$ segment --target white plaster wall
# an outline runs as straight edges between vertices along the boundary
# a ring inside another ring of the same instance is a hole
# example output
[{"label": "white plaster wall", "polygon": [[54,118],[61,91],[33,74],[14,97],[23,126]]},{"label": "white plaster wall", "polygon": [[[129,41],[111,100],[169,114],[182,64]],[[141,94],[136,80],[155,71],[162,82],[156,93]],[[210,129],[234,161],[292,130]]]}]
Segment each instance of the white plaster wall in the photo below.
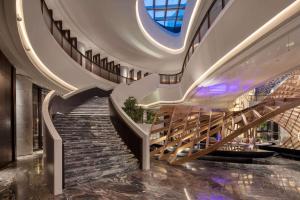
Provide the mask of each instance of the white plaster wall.
[{"label": "white plaster wall", "polygon": [[[288,6],[293,1],[271,0],[265,0],[262,5],[261,0],[253,0],[249,1],[245,0],[233,0],[224,11],[217,19],[198,47],[197,47],[188,64],[181,82],[177,85],[165,86],[162,85],[154,91],[147,91],[148,93],[144,99],[139,103],[148,104],[152,102],[161,101],[180,100],[192,84],[216,63],[216,62],[237,45],[263,25],[282,10]],[[259,67],[262,68],[260,75],[261,76],[254,85],[259,83],[258,81],[265,81],[274,75],[279,74],[288,69],[289,68],[277,68],[270,73],[266,73],[266,68]],[[243,70],[248,73],[252,70],[252,74],[243,73],[244,77],[244,80],[254,79],[256,76],[256,71],[251,68],[247,68],[247,70]],[[201,86],[209,85],[214,80],[213,76],[208,76],[203,79]],[[228,64],[225,71],[219,72],[219,76],[234,68],[231,62],[231,65]],[[255,51],[259,51],[266,43],[255,48]],[[238,57],[245,59],[245,55]],[[270,37],[268,42],[275,38]],[[247,56],[253,54],[252,50]],[[234,75],[238,77],[238,73]],[[288,66],[293,68],[293,65]],[[224,70],[226,68],[222,66]]]},{"label": "white plaster wall", "polygon": [[56,41],[51,34],[46,25],[42,15],[40,4],[40,0],[27,0],[23,2],[23,8],[25,20],[25,24],[28,35],[33,48],[42,62],[46,65],[49,70],[66,82],[78,88],[87,87],[94,85],[105,90],[112,89],[116,84],[112,82],[106,80],[84,69],[68,55],[64,51]]}]

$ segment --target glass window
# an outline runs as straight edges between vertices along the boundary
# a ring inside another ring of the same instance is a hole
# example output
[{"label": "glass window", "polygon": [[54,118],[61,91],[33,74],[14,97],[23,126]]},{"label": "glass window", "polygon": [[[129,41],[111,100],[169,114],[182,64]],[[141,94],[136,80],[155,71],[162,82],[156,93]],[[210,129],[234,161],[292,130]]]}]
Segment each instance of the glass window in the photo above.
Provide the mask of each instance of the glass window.
[{"label": "glass window", "polygon": [[167,13],[167,17],[175,17],[176,18],[177,11],[175,10],[168,10]]},{"label": "glass window", "polygon": [[154,18],[154,11],[153,10],[149,10],[147,11],[148,13],[151,17],[152,18]]},{"label": "glass window", "polygon": [[179,9],[178,14],[179,17],[183,17],[184,13],[184,10],[183,9]]},{"label": "glass window", "polygon": [[179,0],[168,0],[168,6],[177,6],[179,2]]},{"label": "glass window", "polygon": [[146,7],[153,7],[153,0],[145,0],[144,2]]},{"label": "glass window", "polygon": [[156,0],[155,2],[155,6],[166,6],[166,0]]},{"label": "glass window", "polygon": [[181,5],[186,5],[187,1],[188,0],[181,0]]},{"label": "glass window", "polygon": [[206,33],[208,29],[208,18],[205,18],[205,20],[201,26],[200,31],[201,41],[202,39]]},{"label": "glass window", "polygon": [[163,26],[165,26],[165,21],[158,21],[156,22]]},{"label": "glass window", "polygon": [[158,20],[162,20],[159,18],[164,18],[165,14],[165,11],[155,11],[155,19]]},{"label": "glass window", "polygon": [[181,21],[177,20],[176,23],[176,27],[181,27],[182,25],[182,21],[180,20]]},{"label": "glass window", "polygon": [[[164,27],[168,30],[172,32],[177,33],[181,31],[182,22],[187,1],[188,0],[144,0],[145,6],[148,13],[150,17],[160,25]],[[180,7],[179,5],[180,2]]]},{"label": "glass window", "polygon": [[165,26],[170,27],[174,27],[175,25],[175,20],[168,20],[170,21],[166,21]]},{"label": "glass window", "polygon": [[222,0],[217,0],[211,9],[209,13],[210,19],[210,24],[212,24],[215,20],[219,14],[222,10]]}]

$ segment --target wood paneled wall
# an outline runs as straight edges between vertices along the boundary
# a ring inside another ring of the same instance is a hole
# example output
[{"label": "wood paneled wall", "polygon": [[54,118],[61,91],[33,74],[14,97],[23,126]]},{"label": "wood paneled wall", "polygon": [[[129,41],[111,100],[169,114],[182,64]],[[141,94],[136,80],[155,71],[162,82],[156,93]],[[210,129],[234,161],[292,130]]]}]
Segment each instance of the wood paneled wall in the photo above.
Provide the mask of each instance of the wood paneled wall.
[{"label": "wood paneled wall", "polygon": [[2,167],[10,162],[15,160],[15,70],[8,60],[0,50],[0,167]]}]

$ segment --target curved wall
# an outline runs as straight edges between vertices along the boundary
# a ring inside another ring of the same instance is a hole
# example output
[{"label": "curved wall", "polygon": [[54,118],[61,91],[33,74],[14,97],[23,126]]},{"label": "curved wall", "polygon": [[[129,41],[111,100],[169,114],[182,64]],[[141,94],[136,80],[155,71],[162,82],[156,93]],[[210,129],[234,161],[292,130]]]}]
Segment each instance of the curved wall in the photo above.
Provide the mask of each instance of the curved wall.
[{"label": "curved wall", "polygon": [[106,80],[93,74],[82,68],[73,59],[68,56],[55,40],[47,28],[41,12],[40,1],[38,0],[23,0],[23,6],[24,20],[28,36],[33,49],[36,53],[39,58],[49,70],[61,79],[73,86],[77,88],[81,88],[85,87],[94,86],[101,88],[105,90],[109,90],[113,88],[116,84]]},{"label": "curved wall", "polygon": [[45,88],[49,88],[54,89],[61,92],[66,92],[66,90],[60,86],[55,84],[45,77],[41,75],[40,71],[35,68],[26,54],[22,45],[21,39],[20,39],[18,31],[16,12],[16,1],[8,0],[4,0],[2,6],[0,6],[0,48],[1,50],[16,69],[16,73],[22,75],[31,77],[33,82],[38,85],[42,86]]},{"label": "curved wall", "polygon": [[[248,1],[238,0],[240,1],[233,0],[217,19],[205,37],[195,50],[189,62],[180,84],[168,88],[160,86],[159,88],[154,91],[148,93],[144,99],[140,99],[141,105],[148,105],[154,102],[169,103],[181,102],[182,98],[189,93],[192,92],[191,87],[203,87],[217,83],[213,81],[217,78],[212,75],[218,70],[211,68],[229,52],[242,42],[249,36],[266,23],[277,14],[294,1],[270,0],[266,0],[262,5],[260,0],[254,0]],[[235,68],[238,63],[232,63],[234,61],[249,58],[253,56],[253,52],[260,50],[261,46],[252,47],[252,53],[246,56],[241,54],[246,51],[239,51],[241,52],[219,66],[219,69],[225,69],[226,66],[227,71],[233,70],[235,64]],[[261,69],[268,69],[263,67],[259,70],[265,73],[259,74],[262,76],[255,82],[249,84],[249,89],[277,74],[279,74],[288,69],[276,68],[273,73],[268,73],[268,71],[264,71]],[[255,75],[252,72],[251,76],[244,76],[245,80],[255,79]],[[232,61],[231,65],[227,64],[230,60]],[[243,92],[241,87],[238,92]],[[234,77],[233,73],[231,73],[231,78]],[[273,38],[269,38],[269,43]],[[252,67],[252,71],[255,73],[255,71]],[[226,82],[231,80],[222,80]],[[242,19],[250,19],[248,20],[240,20]],[[234,75],[239,77],[239,74]],[[222,73],[227,72],[223,70]],[[249,49],[250,45],[246,48]]]},{"label": "curved wall", "polygon": [[156,46],[161,49],[169,53],[174,54],[178,54],[184,51],[186,46],[187,38],[193,24],[196,12],[198,11],[201,3],[203,4],[203,0],[192,0],[188,1],[185,11],[183,24],[180,32],[176,34],[168,31],[154,22],[154,20],[150,18],[145,8],[144,0],[136,0],[136,15],[139,26],[141,30],[147,39]]}]

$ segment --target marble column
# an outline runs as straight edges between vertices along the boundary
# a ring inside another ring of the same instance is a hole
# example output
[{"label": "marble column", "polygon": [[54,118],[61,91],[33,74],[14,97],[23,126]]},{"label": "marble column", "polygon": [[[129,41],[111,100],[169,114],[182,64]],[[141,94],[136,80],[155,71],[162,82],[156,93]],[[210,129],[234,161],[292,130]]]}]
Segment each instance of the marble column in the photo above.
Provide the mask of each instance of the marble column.
[{"label": "marble column", "polygon": [[29,155],[33,153],[33,119],[32,98],[32,84],[31,80],[27,77],[22,75],[16,75],[16,155],[19,156],[25,155]]}]

